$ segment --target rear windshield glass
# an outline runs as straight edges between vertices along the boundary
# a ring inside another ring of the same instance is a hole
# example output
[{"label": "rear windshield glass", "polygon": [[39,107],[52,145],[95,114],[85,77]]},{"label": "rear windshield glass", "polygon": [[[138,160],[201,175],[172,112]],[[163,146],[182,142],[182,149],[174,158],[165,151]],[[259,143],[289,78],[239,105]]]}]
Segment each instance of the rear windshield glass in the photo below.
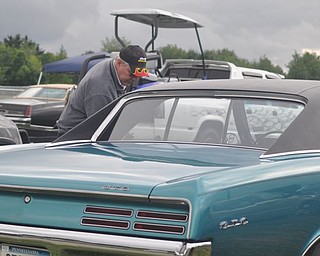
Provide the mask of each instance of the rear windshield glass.
[{"label": "rear windshield glass", "polygon": [[186,142],[209,143],[230,144],[246,146],[251,146],[263,148],[269,148],[275,141],[288,127],[304,108],[303,104],[296,102],[265,99],[239,99],[217,98],[193,98],[187,97],[186,98],[149,98],[141,100],[134,100],[127,103],[112,124],[113,128],[109,126],[108,131],[99,138],[112,141],[116,140],[155,141],[171,141]]}]

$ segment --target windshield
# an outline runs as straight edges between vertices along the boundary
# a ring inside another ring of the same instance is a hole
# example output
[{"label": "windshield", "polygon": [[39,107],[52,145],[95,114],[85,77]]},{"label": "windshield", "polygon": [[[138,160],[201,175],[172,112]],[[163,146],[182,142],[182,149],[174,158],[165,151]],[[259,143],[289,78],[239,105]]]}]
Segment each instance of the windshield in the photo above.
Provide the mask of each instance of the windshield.
[{"label": "windshield", "polygon": [[245,146],[251,146],[263,148],[269,148],[275,141],[288,127],[304,108],[304,105],[296,102],[265,99],[245,99],[189,97],[173,97],[171,98],[148,98],[141,100],[133,100],[127,103],[112,124],[112,129],[108,128],[105,133],[100,136],[100,140],[116,141],[120,140],[151,141],[167,141],[188,142],[230,144]]},{"label": "windshield", "polygon": [[17,98],[44,98],[59,99],[63,100],[65,98],[67,91],[67,89],[61,88],[47,88],[36,87],[28,89],[17,96]]}]

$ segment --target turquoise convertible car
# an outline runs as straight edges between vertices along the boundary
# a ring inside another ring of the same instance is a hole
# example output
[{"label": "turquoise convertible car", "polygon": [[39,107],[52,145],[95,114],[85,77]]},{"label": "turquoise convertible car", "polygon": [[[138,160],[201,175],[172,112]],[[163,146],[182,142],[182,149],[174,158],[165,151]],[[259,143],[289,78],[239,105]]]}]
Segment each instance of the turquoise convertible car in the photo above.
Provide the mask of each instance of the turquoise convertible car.
[{"label": "turquoise convertible car", "polygon": [[320,81],[313,81],[252,79],[248,80],[206,80],[160,84],[126,94],[113,102],[53,142],[7,146],[0,147],[0,205],[0,255],[11,256],[56,256],[149,255],[166,256],[170,255],[189,256],[211,255],[216,256],[246,255],[263,256],[315,256],[320,254]]}]

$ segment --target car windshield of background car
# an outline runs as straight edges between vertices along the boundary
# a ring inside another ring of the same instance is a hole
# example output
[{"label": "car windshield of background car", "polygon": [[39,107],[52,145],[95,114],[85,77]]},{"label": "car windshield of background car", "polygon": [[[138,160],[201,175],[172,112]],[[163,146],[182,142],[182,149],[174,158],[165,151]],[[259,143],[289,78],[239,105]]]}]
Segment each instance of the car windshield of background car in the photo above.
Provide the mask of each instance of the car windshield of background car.
[{"label": "car windshield of background car", "polygon": [[37,88],[31,88],[23,92],[16,97],[19,98],[46,98],[59,99],[63,100],[66,95],[67,91],[67,89],[61,88],[41,88],[35,87]]}]

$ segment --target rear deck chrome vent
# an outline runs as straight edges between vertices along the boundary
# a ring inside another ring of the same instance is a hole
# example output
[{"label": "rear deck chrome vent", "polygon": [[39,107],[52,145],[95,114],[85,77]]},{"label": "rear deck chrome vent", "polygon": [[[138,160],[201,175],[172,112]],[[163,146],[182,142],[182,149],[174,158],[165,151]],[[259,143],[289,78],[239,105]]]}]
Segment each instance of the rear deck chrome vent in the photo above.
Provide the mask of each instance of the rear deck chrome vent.
[{"label": "rear deck chrome vent", "polygon": [[184,214],[167,213],[163,212],[144,211],[139,210],[137,213],[136,217],[139,218],[145,219],[164,220],[170,221],[185,222],[188,220],[188,215]]},{"label": "rear deck chrome vent", "polygon": [[86,206],[84,212],[84,213],[93,214],[107,215],[116,216],[131,217],[133,214],[133,210],[129,209],[114,208],[110,208],[93,206]]},{"label": "rear deck chrome vent", "polygon": [[111,228],[124,229],[128,229],[130,225],[129,222],[130,221],[123,221],[117,220],[107,219],[91,218],[85,217],[81,219],[81,225],[90,226],[100,227]]},{"label": "rear deck chrome vent", "polygon": [[177,234],[181,235],[184,234],[185,228],[182,226],[164,225],[157,224],[153,223],[149,223],[135,222],[133,226],[133,229],[139,231],[151,232],[168,233]]}]

